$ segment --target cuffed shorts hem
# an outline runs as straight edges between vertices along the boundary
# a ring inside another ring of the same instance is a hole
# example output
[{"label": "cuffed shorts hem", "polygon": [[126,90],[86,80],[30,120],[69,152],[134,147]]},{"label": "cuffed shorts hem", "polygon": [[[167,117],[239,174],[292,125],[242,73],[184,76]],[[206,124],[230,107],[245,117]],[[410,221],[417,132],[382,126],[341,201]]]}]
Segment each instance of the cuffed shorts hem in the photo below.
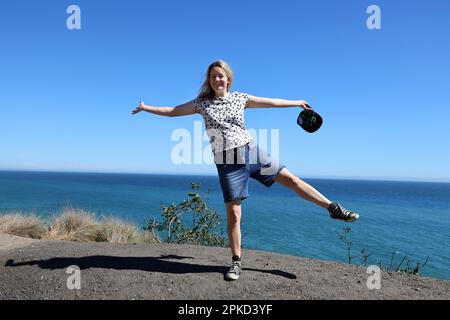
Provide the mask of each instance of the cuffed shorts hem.
[{"label": "cuffed shorts hem", "polygon": [[275,182],[276,181],[274,179],[278,176],[282,169],[287,168],[287,167],[283,165],[283,166],[280,167],[276,174],[273,175],[267,183],[262,183],[267,187],[271,187]]},{"label": "cuffed shorts hem", "polygon": [[238,201],[242,201],[248,198],[250,196],[248,195],[243,195],[232,199],[226,200],[223,201],[226,203],[234,202]]}]

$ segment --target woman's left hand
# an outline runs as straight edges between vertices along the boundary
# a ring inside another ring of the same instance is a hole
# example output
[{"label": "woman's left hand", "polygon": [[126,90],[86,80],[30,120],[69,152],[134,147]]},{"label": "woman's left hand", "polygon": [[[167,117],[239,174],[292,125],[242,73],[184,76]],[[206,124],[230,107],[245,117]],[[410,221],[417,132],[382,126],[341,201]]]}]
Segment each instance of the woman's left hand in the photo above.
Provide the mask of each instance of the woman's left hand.
[{"label": "woman's left hand", "polygon": [[309,104],[305,101],[304,100],[300,100],[300,105],[299,103],[300,107],[301,107],[306,110],[311,110],[311,111],[313,110]]}]

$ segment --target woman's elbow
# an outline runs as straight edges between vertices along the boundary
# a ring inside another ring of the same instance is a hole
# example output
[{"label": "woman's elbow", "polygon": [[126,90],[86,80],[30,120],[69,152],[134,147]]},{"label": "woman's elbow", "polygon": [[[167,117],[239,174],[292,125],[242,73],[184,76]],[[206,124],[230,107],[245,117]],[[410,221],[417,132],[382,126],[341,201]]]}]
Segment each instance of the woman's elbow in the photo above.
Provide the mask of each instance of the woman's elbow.
[{"label": "woman's elbow", "polygon": [[178,112],[177,112],[176,108],[171,108],[169,109],[168,109],[166,113],[165,112],[164,116],[169,117],[174,117],[178,116]]}]

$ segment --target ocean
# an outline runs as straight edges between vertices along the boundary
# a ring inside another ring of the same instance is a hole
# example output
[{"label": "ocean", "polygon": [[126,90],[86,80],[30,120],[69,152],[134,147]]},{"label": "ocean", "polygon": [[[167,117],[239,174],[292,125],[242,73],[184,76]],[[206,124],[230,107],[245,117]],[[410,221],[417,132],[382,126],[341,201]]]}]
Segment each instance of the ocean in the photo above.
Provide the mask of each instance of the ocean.
[{"label": "ocean", "polygon": [[[325,210],[304,200],[290,190],[278,184],[268,188],[251,179],[249,189],[250,197],[242,202],[242,248],[277,252],[284,254],[348,263],[347,246],[340,238],[345,227],[350,227],[349,238],[352,242],[353,263],[358,264],[362,262],[360,253],[364,248],[370,255],[366,263],[389,266],[394,252],[393,267],[398,266],[405,255],[413,268],[417,262],[423,263],[429,257],[427,264],[421,270],[421,275],[450,280],[450,183],[374,181],[319,179],[304,179],[331,200],[338,200],[343,206],[358,212],[361,217],[358,222],[350,224],[331,219]],[[226,235],[225,209],[217,176],[205,176],[137,174],[29,172],[0,171],[0,214],[17,210],[27,214],[34,213],[46,219],[61,212],[64,207],[82,208],[99,216],[115,216],[143,227],[146,220],[160,219],[161,206],[183,201],[191,190],[191,182],[199,182],[201,186],[200,192],[205,193],[209,190],[207,203],[224,218],[222,227]]]}]

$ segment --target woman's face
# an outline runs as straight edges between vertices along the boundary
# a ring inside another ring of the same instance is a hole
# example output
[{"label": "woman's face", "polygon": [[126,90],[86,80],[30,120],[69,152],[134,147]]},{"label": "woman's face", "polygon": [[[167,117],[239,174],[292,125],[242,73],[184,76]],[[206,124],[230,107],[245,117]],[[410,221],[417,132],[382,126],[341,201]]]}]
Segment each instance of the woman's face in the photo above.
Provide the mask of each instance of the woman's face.
[{"label": "woman's face", "polygon": [[227,92],[228,84],[228,80],[227,76],[224,71],[221,67],[213,67],[215,68],[211,69],[209,80],[212,88],[216,94],[217,96],[226,94]]}]

